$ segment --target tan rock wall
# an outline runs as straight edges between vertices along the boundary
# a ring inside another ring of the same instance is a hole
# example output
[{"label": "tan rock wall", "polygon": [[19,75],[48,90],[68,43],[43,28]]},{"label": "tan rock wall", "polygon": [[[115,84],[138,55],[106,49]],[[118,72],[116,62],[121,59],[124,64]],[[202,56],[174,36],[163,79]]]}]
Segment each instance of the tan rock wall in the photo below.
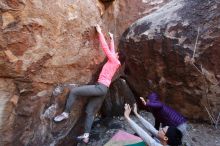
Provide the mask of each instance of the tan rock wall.
[{"label": "tan rock wall", "polygon": [[0,145],[3,145],[3,142],[9,140],[11,137],[11,135],[7,135],[7,134],[11,134],[11,132],[7,133],[7,132],[12,130],[12,126],[14,122],[14,117],[15,111],[14,113],[14,108],[17,104],[18,100],[19,97],[16,94],[16,88],[15,84],[14,84],[12,79],[0,79],[0,136],[1,142],[0,140]]}]

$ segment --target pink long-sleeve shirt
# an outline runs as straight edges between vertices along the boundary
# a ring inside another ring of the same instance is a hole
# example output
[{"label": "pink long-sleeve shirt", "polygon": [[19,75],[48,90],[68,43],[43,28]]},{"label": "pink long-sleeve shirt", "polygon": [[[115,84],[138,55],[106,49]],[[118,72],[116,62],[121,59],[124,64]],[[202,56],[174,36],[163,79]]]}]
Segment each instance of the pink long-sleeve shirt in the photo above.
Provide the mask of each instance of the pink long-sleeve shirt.
[{"label": "pink long-sleeve shirt", "polygon": [[103,67],[98,79],[98,82],[103,84],[107,86],[108,87],[109,87],[111,82],[112,78],[119,67],[121,65],[119,60],[118,60],[117,56],[115,52],[114,44],[114,40],[112,39],[111,38],[110,45],[110,49],[105,39],[103,34],[101,33],[99,33],[99,40],[102,48],[108,59],[108,60]]}]

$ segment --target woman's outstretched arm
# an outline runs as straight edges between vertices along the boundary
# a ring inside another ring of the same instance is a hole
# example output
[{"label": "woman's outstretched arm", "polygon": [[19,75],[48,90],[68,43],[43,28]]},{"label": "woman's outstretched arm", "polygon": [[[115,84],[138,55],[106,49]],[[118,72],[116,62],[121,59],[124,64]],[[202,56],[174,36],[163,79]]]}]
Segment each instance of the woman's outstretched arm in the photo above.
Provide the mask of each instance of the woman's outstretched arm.
[{"label": "woman's outstretched arm", "polygon": [[98,26],[97,24],[96,29],[99,35],[99,41],[104,52],[108,59],[110,59],[112,55],[111,50],[110,52],[109,47],[107,43],[103,34],[99,25]]},{"label": "woman's outstretched arm", "polygon": [[140,98],[142,102],[145,106],[157,109],[159,109],[163,107],[163,105],[160,101],[154,100],[156,101],[149,101],[151,100],[145,101],[146,100],[142,97],[140,97]]},{"label": "woman's outstretched arm", "polygon": [[111,53],[115,53],[115,49],[114,42],[113,34],[109,32],[110,40],[110,49]]},{"label": "woman's outstretched arm", "polygon": [[129,124],[136,133],[142,138],[144,142],[150,146],[163,146],[159,143],[158,143],[146,132],[138,125],[129,117],[131,110],[130,106],[127,104],[125,104],[125,110],[124,114],[125,118],[128,122]]},{"label": "woman's outstretched arm", "polygon": [[153,125],[146,120],[140,115],[137,113],[137,104],[134,104],[134,110],[133,108],[134,113],[136,116],[140,121],[145,128],[151,133],[155,136],[157,136],[158,131],[153,127]]},{"label": "woman's outstretched arm", "polygon": [[162,108],[163,104],[159,101],[152,101],[154,102],[151,101],[149,102],[148,103],[147,101],[146,106],[153,108],[158,109]]}]

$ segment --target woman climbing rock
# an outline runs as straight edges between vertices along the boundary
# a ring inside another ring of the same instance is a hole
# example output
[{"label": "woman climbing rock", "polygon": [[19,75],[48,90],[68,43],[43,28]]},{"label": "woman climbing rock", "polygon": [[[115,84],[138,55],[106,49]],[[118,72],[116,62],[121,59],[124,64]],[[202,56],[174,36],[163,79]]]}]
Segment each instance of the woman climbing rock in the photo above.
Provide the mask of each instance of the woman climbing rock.
[{"label": "woman climbing rock", "polygon": [[71,111],[72,106],[74,102],[77,97],[90,97],[92,98],[90,102],[88,104],[86,108],[86,117],[84,133],[83,135],[77,137],[77,139],[82,141],[86,143],[88,143],[89,139],[89,135],[94,119],[95,114],[97,113],[101,106],[104,100],[104,98],[106,94],[111,83],[111,81],[114,75],[120,66],[121,64],[119,60],[119,58],[118,53],[115,52],[113,34],[109,33],[110,39],[110,46],[108,46],[103,34],[99,25],[97,25],[96,28],[97,31],[99,36],[99,40],[102,48],[108,60],[107,61],[103,67],[98,79],[97,83],[94,85],[86,85],[74,88],[70,92],[68,99],[67,98],[65,109],[63,113],[59,115],[54,118],[54,121],[57,122],[63,121],[63,120],[68,118]]}]

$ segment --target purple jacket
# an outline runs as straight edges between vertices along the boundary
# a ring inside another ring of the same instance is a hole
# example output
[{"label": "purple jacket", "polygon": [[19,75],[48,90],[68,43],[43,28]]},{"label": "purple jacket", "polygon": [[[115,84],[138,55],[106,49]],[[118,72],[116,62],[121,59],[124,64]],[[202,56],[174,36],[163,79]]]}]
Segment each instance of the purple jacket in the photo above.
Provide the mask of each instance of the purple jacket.
[{"label": "purple jacket", "polygon": [[181,114],[177,112],[173,109],[167,106],[161,102],[159,101],[159,97],[157,93],[153,92],[148,96],[149,102],[145,105],[150,108],[150,112],[152,112],[152,113],[155,118],[155,126],[158,130],[159,123],[162,123],[163,126],[174,126],[176,127],[180,125],[181,124],[186,122],[186,120]]}]

